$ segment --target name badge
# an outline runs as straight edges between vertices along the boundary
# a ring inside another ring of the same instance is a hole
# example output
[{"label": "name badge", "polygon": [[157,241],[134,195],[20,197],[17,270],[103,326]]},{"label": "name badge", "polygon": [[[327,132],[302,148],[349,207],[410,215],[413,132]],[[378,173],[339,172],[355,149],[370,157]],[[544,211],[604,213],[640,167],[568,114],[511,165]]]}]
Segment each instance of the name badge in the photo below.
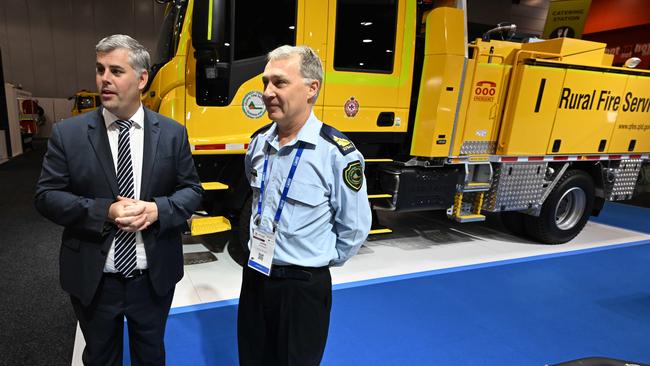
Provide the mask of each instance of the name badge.
[{"label": "name badge", "polygon": [[251,241],[252,245],[248,265],[249,267],[269,277],[271,269],[275,246],[275,234],[255,227],[253,231]]}]

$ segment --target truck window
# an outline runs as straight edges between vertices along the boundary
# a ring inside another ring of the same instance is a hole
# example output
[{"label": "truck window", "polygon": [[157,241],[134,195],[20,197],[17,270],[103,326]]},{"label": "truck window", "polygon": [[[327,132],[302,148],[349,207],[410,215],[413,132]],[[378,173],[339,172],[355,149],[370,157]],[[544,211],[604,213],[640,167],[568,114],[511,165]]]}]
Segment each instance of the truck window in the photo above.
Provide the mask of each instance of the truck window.
[{"label": "truck window", "polygon": [[255,0],[237,0],[235,8],[234,59],[239,60],[261,56],[281,45],[295,45],[296,11],[296,0],[259,1]]},{"label": "truck window", "polygon": [[334,66],[335,70],[385,73],[392,73],[393,69],[396,32],[397,9],[397,0],[337,0],[337,10],[334,55]]},{"label": "truck window", "polygon": [[[187,0],[175,0],[167,5],[170,7],[166,10],[166,14],[161,27],[157,45],[152,64],[156,69],[170,60],[174,55],[178,46],[182,26],[185,13],[187,6]],[[153,79],[152,75],[149,79]]]}]

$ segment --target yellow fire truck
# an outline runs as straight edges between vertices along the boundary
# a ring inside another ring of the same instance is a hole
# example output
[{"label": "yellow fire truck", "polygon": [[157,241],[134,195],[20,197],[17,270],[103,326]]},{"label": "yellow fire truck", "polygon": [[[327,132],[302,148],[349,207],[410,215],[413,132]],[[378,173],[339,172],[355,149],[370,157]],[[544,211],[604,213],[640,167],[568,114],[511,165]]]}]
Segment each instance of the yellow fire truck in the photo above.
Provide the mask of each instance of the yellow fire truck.
[{"label": "yellow fire truck", "polygon": [[74,116],[88,112],[93,110],[97,108],[101,105],[101,101],[100,96],[97,92],[91,92],[87,90],[80,90],[73,96],[68,98],[68,100],[75,100],[72,109],[72,116]]},{"label": "yellow fire truck", "polygon": [[500,213],[507,226],[543,243],[564,243],[579,234],[589,217],[601,211],[605,201],[626,200],[634,194],[640,169],[650,158],[650,72],[611,66],[612,57],[604,53],[606,44],[566,38],[524,43],[490,39],[513,28],[505,25],[468,44],[464,1],[444,1],[440,7],[429,1],[403,0],[289,0],[267,1],[225,0],[170,0],[144,104],[186,125],[194,159],[206,192],[204,206],[209,215],[192,223],[194,234],[226,231],[238,226],[246,239],[251,194],[243,173],[243,158],[252,133],[269,122],[261,96],[263,86],[261,78],[267,52],[282,44],[307,44],[316,50],[324,61],[325,77],[314,112],[318,118],[346,133],[366,158],[366,173],[373,210],[410,211],[445,209],[451,219],[461,222],[485,220],[484,212]]}]

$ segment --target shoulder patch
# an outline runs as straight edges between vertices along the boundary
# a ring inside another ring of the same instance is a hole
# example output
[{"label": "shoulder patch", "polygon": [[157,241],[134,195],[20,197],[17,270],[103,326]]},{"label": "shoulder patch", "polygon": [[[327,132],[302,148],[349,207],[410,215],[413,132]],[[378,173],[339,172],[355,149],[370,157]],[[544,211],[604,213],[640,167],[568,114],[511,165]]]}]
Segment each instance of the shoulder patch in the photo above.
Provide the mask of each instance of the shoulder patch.
[{"label": "shoulder patch", "polygon": [[363,184],[363,174],[361,162],[358,160],[349,163],[343,171],[343,179],[346,185],[356,192],[360,190]]},{"label": "shoulder patch", "polygon": [[323,123],[320,133],[322,137],[335,145],[344,156],[356,150],[356,148],[350,139],[341,132],[334,128],[330,126]]},{"label": "shoulder patch", "polygon": [[255,138],[257,135],[266,131],[273,125],[273,122],[272,122],[268,124],[263,126],[256,131],[251,135],[251,139]]}]

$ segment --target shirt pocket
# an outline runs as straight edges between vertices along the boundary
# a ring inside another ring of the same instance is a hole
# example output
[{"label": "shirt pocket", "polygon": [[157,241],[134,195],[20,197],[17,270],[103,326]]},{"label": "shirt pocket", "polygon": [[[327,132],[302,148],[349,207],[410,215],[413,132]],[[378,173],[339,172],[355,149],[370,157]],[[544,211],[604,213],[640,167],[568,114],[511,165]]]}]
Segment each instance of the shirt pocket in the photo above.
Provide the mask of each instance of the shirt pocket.
[{"label": "shirt pocket", "polygon": [[316,220],[323,215],[324,211],[330,210],[327,204],[328,198],[324,187],[304,182],[294,180],[287,195],[287,201],[284,209],[290,208],[289,214],[282,218],[286,220],[287,234],[292,235],[308,235],[311,231],[308,227],[315,224]]}]

